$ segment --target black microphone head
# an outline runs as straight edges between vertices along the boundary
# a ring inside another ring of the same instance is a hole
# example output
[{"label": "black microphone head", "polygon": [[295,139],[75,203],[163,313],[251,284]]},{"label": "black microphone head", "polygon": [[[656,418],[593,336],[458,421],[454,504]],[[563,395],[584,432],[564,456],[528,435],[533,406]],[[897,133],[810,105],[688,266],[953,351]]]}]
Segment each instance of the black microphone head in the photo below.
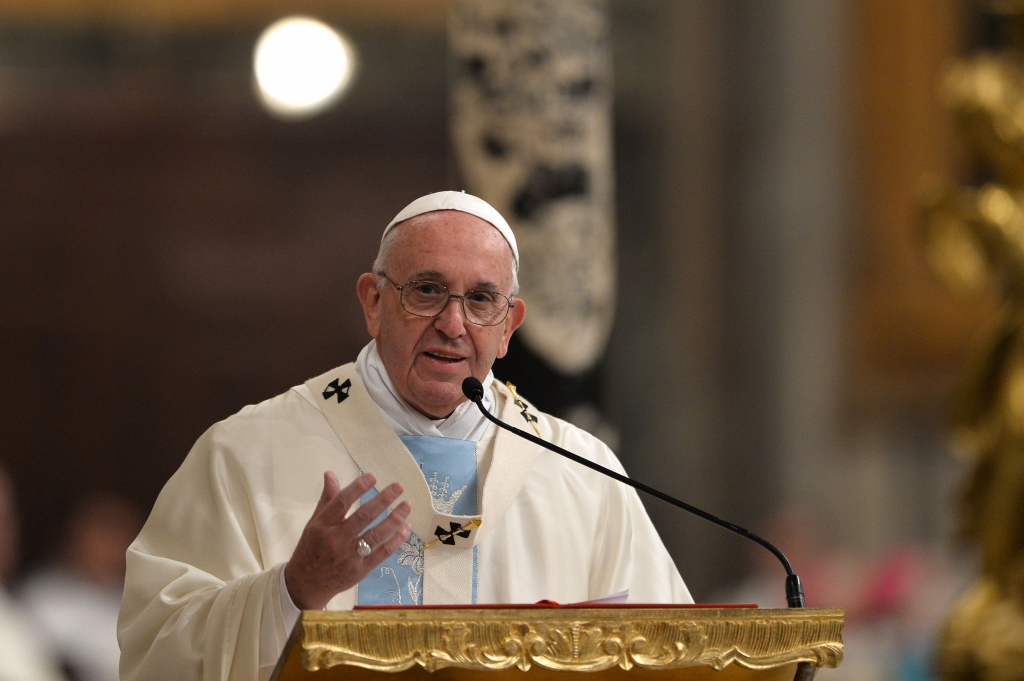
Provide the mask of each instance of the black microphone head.
[{"label": "black microphone head", "polygon": [[483,399],[484,392],[481,382],[473,376],[468,376],[462,383],[462,390],[465,396],[470,400],[474,402],[478,402]]}]

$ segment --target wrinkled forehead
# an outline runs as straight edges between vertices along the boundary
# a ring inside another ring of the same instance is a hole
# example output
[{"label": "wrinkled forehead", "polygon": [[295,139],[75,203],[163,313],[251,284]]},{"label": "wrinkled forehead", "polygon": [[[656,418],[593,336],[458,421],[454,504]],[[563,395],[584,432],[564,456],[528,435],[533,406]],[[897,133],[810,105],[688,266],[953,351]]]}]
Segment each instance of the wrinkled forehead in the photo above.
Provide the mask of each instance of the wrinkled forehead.
[{"label": "wrinkled forehead", "polygon": [[456,266],[461,270],[472,270],[487,274],[496,281],[503,281],[511,276],[514,266],[514,253],[500,232],[486,221],[475,216],[451,210],[440,210],[425,213],[408,219],[395,225],[390,236],[393,240],[390,258],[410,269],[409,274],[421,271],[442,273]]}]

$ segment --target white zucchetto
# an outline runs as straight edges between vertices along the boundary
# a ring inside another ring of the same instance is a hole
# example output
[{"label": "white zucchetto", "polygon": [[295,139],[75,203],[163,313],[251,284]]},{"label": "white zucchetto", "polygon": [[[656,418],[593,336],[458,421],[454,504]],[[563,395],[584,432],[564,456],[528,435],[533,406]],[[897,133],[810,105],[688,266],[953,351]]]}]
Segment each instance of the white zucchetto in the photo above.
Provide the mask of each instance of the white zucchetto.
[{"label": "white zucchetto", "polygon": [[444,191],[427,195],[417,199],[408,205],[387,225],[382,236],[381,242],[396,225],[410,218],[426,213],[441,210],[455,210],[473,215],[493,225],[501,234],[508,243],[512,251],[516,272],[519,268],[519,254],[515,237],[510,226],[497,210],[484,200],[464,192]]}]

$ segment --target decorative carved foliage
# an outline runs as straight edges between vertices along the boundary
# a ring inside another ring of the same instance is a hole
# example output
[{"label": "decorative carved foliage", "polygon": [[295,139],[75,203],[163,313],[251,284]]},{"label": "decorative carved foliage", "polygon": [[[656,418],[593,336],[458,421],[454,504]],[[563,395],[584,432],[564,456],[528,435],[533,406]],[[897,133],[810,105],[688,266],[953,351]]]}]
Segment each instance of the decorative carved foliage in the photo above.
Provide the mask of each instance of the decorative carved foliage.
[{"label": "decorative carved foliage", "polygon": [[766,669],[802,661],[833,668],[842,661],[842,612],[837,610],[704,610],[700,609],[590,610],[554,609],[550,610],[443,610],[308,612],[303,614],[303,666],[310,671],[348,664],[378,671],[400,671],[418,665],[429,671],[450,667],[478,670],[529,669],[534,665],[552,670],[599,671],[617,666],[627,671],[635,666],[651,669],[666,669],[703,665],[719,670],[733,663],[753,669]]}]

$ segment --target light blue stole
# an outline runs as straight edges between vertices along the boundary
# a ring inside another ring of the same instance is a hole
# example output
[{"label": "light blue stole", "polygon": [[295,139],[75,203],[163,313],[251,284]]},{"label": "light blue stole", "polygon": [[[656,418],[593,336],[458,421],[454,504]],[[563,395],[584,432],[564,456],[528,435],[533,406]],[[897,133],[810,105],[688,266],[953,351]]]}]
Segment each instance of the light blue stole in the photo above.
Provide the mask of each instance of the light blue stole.
[{"label": "light blue stole", "polygon": [[[417,435],[399,437],[415,459],[427,482],[435,510],[450,515],[479,515],[476,443],[466,440]],[[360,582],[357,589],[357,605],[423,605],[424,540],[412,533],[401,547]],[[472,603],[477,603],[477,549],[473,549]],[[371,489],[361,497],[360,504],[365,503],[377,495],[377,489]],[[381,522],[389,511],[385,511],[371,526]],[[431,542],[436,537],[428,537],[425,542]]]}]

